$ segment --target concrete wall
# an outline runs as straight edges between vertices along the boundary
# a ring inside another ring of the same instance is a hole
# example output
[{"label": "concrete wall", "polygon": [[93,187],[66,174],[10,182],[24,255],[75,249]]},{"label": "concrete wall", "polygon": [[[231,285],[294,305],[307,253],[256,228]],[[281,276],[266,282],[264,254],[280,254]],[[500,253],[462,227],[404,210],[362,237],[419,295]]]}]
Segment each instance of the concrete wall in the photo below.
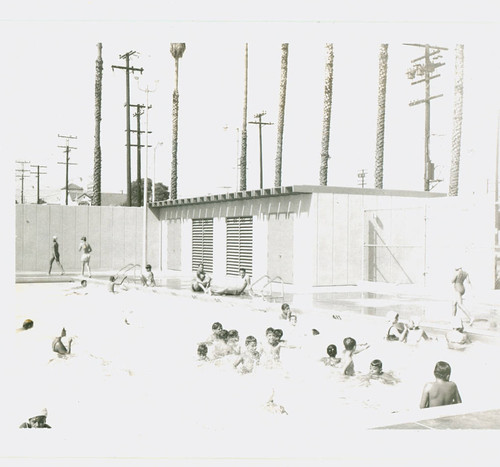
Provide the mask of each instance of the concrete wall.
[{"label": "concrete wall", "polygon": [[[134,207],[35,205],[30,204],[16,205],[16,272],[31,271],[47,272],[51,253],[52,237],[57,236],[60,249],[61,261],[65,270],[69,272],[81,270],[80,253],[78,249],[81,237],[85,235],[92,248],[90,265],[93,271],[115,271],[129,263],[142,264],[143,209]],[[160,240],[159,224],[155,212],[150,210],[148,217],[148,260],[155,270],[158,266]],[[54,265],[57,274],[58,266]]]}]

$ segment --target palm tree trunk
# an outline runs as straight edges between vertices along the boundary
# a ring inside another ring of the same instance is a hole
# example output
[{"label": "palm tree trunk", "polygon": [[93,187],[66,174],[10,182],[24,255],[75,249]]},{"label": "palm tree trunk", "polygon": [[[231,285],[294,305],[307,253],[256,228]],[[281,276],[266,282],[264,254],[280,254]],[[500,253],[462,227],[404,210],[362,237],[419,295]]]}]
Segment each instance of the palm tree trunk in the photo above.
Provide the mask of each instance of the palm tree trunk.
[{"label": "palm tree trunk", "polygon": [[449,196],[457,196],[459,187],[459,169],[460,163],[461,141],[463,114],[463,84],[464,62],[464,46],[461,44],[457,44],[455,51],[455,80],[454,103],[453,129],[452,132],[452,154],[450,171]]},{"label": "palm tree trunk", "polygon": [[178,117],[179,103],[178,80],[178,71],[179,59],[182,57],[186,47],[185,43],[171,43],[170,51],[175,60],[175,87],[173,93],[172,122],[172,155],[171,178],[171,199],[177,199],[177,161],[178,139]]},{"label": "palm tree trunk", "polygon": [[176,88],[173,93],[172,121],[172,150],[171,173],[171,199],[177,199],[177,160],[178,138],[178,118],[179,96],[177,89]]},{"label": "palm tree trunk", "polygon": [[328,171],[329,148],[330,136],[331,109],[332,99],[333,66],[333,44],[326,44],[327,56],[325,71],[324,100],[323,129],[322,132],[321,153],[320,176],[320,185],[327,185]]},{"label": "palm tree trunk", "polygon": [[92,205],[99,206],[101,205],[101,162],[100,130],[102,97],[102,72],[103,68],[102,51],[102,43],[97,43],[98,53],[98,57],[96,61],[95,101],[95,136],[94,159],[93,189],[92,200]]},{"label": "palm tree trunk", "polygon": [[375,188],[382,189],[383,187],[383,173],[384,151],[385,122],[386,102],[387,65],[388,61],[388,44],[382,44],[380,47],[379,62],[379,73],[378,96],[378,108],[377,123],[376,146],[375,171]]},{"label": "palm tree trunk", "polygon": [[240,171],[240,191],[246,191],[247,182],[246,178],[247,172],[247,109],[248,87],[248,44],[245,44],[245,67],[244,90],[243,113],[243,119],[241,137]]},{"label": "palm tree trunk", "polygon": [[284,120],[286,97],[287,78],[288,56],[288,42],[281,45],[282,52],[281,59],[281,69],[280,92],[279,110],[277,134],[277,150],[275,164],[275,187],[281,186],[282,174],[282,154],[283,142]]}]

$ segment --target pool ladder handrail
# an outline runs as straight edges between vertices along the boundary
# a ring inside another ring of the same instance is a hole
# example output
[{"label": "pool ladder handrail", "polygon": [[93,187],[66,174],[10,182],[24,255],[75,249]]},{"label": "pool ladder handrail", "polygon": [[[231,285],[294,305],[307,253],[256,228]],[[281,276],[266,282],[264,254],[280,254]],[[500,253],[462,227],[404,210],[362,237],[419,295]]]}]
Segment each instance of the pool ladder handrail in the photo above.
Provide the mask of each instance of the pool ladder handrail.
[{"label": "pool ladder handrail", "polygon": [[122,275],[128,278],[129,277],[125,274],[128,272],[133,269],[133,273],[134,279],[137,279],[137,268],[138,270],[138,267],[140,272],[142,268],[143,267],[139,264],[130,263],[120,269],[116,274],[115,277],[117,277],[120,275]]},{"label": "pool ladder handrail", "polygon": [[[267,287],[272,287],[272,283],[277,283],[281,284],[281,296],[276,297],[283,299],[284,297],[284,282],[280,276],[276,276],[272,278],[269,275],[265,274],[258,279],[252,284],[250,288],[250,292],[265,299],[266,296],[264,292]],[[255,285],[259,283],[262,279],[267,279],[267,281],[264,285],[260,290],[260,293],[254,289]],[[269,296],[272,297],[272,289]]]}]

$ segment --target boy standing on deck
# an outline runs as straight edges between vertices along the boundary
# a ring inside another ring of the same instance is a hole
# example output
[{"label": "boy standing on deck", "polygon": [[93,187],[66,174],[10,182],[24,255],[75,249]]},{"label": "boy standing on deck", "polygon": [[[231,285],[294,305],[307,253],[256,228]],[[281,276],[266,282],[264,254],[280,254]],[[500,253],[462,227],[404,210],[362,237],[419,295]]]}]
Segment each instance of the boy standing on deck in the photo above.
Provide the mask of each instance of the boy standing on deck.
[{"label": "boy standing on deck", "polygon": [[426,408],[446,405],[457,404],[462,402],[458,389],[455,383],[449,380],[451,373],[451,366],[446,362],[442,361],[438,361],[435,366],[434,373],[436,379],[435,382],[429,382],[424,387],[420,404],[420,408]]}]

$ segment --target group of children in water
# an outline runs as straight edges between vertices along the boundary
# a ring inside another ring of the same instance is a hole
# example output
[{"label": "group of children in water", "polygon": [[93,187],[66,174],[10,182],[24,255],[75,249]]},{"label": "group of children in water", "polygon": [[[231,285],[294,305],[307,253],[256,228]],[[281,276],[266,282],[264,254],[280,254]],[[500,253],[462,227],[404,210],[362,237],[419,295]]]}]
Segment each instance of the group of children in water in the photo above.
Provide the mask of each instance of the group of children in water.
[{"label": "group of children in water", "polygon": [[[219,362],[223,360],[229,361],[238,372],[244,374],[252,373],[257,366],[271,368],[280,363],[281,348],[299,348],[283,338],[283,329],[266,328],[265,337],[260,344],[255,336],[250,335],[245,338],[244,348],[239,347],[240,337],[237,330],[225,330],[219,321],[212,324],[212,333],[205,341],[198,344],[197,354],[200,361]],[[419,408],[432,407],[460,403],[461,399],[457,386],[450,381],[451,367],[447,362],[439,361],[434,368],[435,382],[425,384]],[[326,349],[326,355],[318,360],[326,366],[338,369],[341,375],[348,377],[356,376],[353,356],[371,347],[365,343],[357,343],[353,337],[346,337],[343,341],[343,349],[339,357],[336,344],[329,344]],[[389,327],[385,337],[387,341],[414,342],[433,340],[419,327],[419,323],[414,317],[407,324],[400,321],[397,313],[393,312],[388,315]],[[381,359],[373,359],[370,364],[369,373],[362,375],[357,375],[361,382],[369,384],[372,379],[385,384],[393,385],[401,381],[390,371],[384,371]],[[463,348],[466,343],[463,323],[453,323],[453,329],[446,336],[449,348]],[[283,303],[280,318],[287,321],[293,327],[297,325],[297,315],[291,312],[289,304]],[[319,331],[312,329],[312,335],[318,335]]]}]

